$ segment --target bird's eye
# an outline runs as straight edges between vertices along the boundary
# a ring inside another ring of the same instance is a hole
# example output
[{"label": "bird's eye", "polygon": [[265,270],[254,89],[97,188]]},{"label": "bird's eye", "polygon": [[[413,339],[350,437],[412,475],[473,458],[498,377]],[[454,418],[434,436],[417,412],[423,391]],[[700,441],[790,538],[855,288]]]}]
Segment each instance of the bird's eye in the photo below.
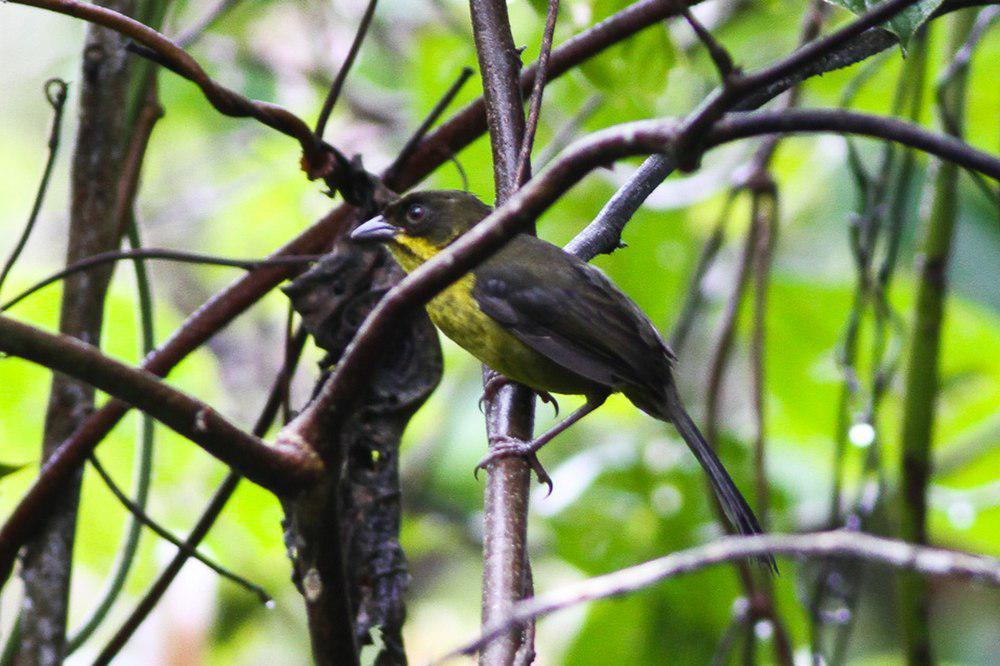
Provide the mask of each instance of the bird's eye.
[{"label": "bird's eye", "polygon": [[411,204],[406,212],[406,218],[411,223],[417,223],[426,218],[427,210],[423,205],[417,204]]}]

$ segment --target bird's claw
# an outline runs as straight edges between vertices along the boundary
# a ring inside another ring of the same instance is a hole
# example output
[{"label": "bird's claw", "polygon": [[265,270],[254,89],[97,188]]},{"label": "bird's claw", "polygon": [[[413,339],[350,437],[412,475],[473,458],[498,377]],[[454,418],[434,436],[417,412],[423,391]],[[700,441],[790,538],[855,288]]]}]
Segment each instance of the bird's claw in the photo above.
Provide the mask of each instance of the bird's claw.
[{"label": "bird's claw", "polygon": [[[485,403],[493,398],[500,389],[505,385],[512,382],[509,379],[497,373],[493,372],[484,385],[484,389],[478,401],[478,405],[481,412],[485,413]],[[544,403],[550,404],[554,407],[555,416],[558,416],[560,409],[557,400],[549,392],[538,390],[532,390]]]},{"label": "bird's claw", "polygon": [[491,372],[490,376],[485,383],[483,391],[479,399],[478,404],[480,411],[485,413],[485,403],[493,398],[502,386],[510,382],[506,377],[495,372]]},{"label": "bird's claw", "polygon": [[560,409],[558,402],[552,394],[548,392],[538,390],[540,391],[535,391],[536,395],[541,399],[543,403],[551,404],[554,409],[554,415],[558,417]]},{"label": "bird's claw", "polygon": [[490,452],[474,467],[474,477],[478,479],[478,471],[485,468],[490,464],[498,460],[510,457],[523,457],[535,473],[539,482],[545,484],[548,489],[546,496],[550,495],[554,487],[551,479],[539,460],[532,442],[504,435],[490,437]]}]

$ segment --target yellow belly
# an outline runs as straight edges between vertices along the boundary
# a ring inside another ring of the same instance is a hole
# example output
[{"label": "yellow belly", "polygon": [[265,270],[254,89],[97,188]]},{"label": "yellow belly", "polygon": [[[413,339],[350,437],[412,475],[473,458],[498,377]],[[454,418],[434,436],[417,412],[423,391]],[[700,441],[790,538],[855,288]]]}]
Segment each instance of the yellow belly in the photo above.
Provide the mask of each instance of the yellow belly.
[{"label": "yellow belly", "polygon": [[472,294],[475,278],[470,274],[465,276],[442,292],[428,303],[427,310],[433,323],[447,336],[485,364],[509,378],[535,389],[551,392],[575,394],[587,392],[588,388],[579,377],[563,368],[518,340],[476,306]]},{"label": "yellow belly", "polygon": [[[562,367],[518,340],[480,309],[473,298],[474,277],[470,272],[440,293],[427,304],[426,309],[432,321],[444,334],[481,361],[506,377],[540,391],[567,394],[587,394],[600,389],[597,385]],[[419,238],[406,238],[389,245],[390,252],[405,271],[412,271],[436,251]]]}]

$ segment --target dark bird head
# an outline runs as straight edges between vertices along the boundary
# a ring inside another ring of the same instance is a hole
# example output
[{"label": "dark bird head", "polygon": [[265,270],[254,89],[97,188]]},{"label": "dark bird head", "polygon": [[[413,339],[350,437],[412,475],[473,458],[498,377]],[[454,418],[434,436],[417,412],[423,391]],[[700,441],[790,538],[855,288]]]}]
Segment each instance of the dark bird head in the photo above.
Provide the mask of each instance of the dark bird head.
[{"label": "dark bird head", "polygon": [[408,271],[413,269],[432,257],[487,216],[492,209],[470,193],[454,190],[412,192],[389,204],[380,215],[358,226],[349,236],[356,241],[376,241],[385,243],[398,262]]}]

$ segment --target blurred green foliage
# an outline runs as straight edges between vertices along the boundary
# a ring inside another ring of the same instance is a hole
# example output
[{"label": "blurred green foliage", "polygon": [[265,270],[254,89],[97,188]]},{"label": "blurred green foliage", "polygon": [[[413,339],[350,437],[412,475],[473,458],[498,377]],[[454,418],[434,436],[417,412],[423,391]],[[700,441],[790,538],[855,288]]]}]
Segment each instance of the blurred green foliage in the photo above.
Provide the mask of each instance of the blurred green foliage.
[{"label": "blurred green foliage", "polygon": [[[819,528],[827,516],[841,375],[835,357],[850,310],[854,278],[846,227],[858,196],[845,167],[843,139],[817,136],[783,141],[772,169],[781,191],[781,224],[767,318],[767,451],[774,529],[792,531]],[[543,591],[702,542],[718,534],[700,472],[674,433],[617,398],[542,452],[557,487],[551,497],[534,494],[530,530],[536,589]],[[331,205],[298,171],[295,143],[258,125],[212,113],[195,87],[166,73],[160,92],[166,112],[151,141],[138,214],[146,243],[243,257],[263,255],[310,224]],[[965,177],[942,358],[943,388],[936,437],[941,472],[933,478],[931,536],[936,544],[1000,556],[1000,237],[996,207]],[[403,456],[405,522],[402,537],[414,573],[406,640],[415,663],[438,655],[477,630],[482,487],[469,473],[485,447],[478,364],[446,341],[446,379],[406,433]],[[265,586],[277,599],[273,611],[191,563],[177,590],[130,644],[121,663],[147,663],[178,650],[177,636],[195,636],[212,664],[308,663],[304,619],[281,542],[279,505],[270,495],[244,483],[205,545],[213,557]],[[346,152],[362,154],[369,169],[382,168],[463,67],[476,65],[465,4],[450,0],[385,2],[326,135]],[[708,663],[729,623],[741,590],[731,569],[719,568],[670,581],[636,595],[566,611],[539,624],[539,664]],[[353,33],[364,3],[244,1],[192,50],[214,76],[248,94],[282,103],[309,118],[315,113]],[[718,81],[710,62],[683,22],[651,28],[553,83],[546,93],[537,145],[543,148],[595,94],[603,100],[579,132],[631,119],[688,113]],[[667,332],[672,328],[702,244],[719,213],[733,171],[754,149],[746,142],[711,153],[700,173],[670,179],[625,229],[627,248],[596,260]],[[40,86],[49,75],[78,81],[81,26],[71,19],[4,4],[0,80],[0,238],[14,239],[23,223],[43,160],[48,118]],[[280,359],[285,302],[274,294],[182,364],[169,380],[249,425]],[[0,359],[0,516],[7,513],[33,478],[48,384],[47,373],[17,359]],[[760,66],[794,49],[804,3],[705,3],[703,18],[742,66]],[[150,513],[174,530],[185,533],[225,470],[194,447],[161,428]],[[946,663],[989,663],[994,651],[1000,596],[972,585],[935,585],[934,634]],[[727,242],[704,283],[707,299],[678,368],[678,382],[697,419],[702,417],[709,359],[748,220],[748,202],[740,198],[729,220]],[[98,480],[87,475],[76,555],[73,620],[84,617],[114,559],[126,516]],[[723,456],[742,488],[752,488],[747,309],[723,397]],[[73,126],[69,124],[53,190],[28,251],[5,290],[7,296],[61,266]],[[232,278],[228,269],[154,265],[157,340],[163,340],[193,309]],[[859,606],[851,663],[899,663],[899,641],[893,619],[891,578],[873,567]],[[973,145],[995,152],[1000,142],[1000,32],[992,31],[976,51],[971,76],[968,135]],[[563,244],[588,222],[628,174],[635,161],[590,175],[538,222],[540,235]],[[137,360],[138,341],[131,268],[122,265],[111,292],[104,348],[119,359]],[[776,584],[778,604],[797,648],[807,645],[808,567],[786,561]],[[890,300],[907,324],[912,303],[916,238],[922,211],[916,199],[909,208],[902,259]],[[146,535],[126,599],[93,644],[99,647],[172,552]],[[877,423],[891,503],[898,471],[899,381],[892,383]],[[556,43],[625,6],[624,0],[564,0]],[[897,50],[857,96],[855,108],[886,114],[902,56]],[[509,5],[517,43],[527,45],[525,61],[536,58],[545,6],[536,0]],[[136,419],[133,414],[100,448],[102,460],[122,483],[129,478]],[[471,190],[490,200],[493,179],[486,139],[459,154]],[[804,106],[834,106],[857,67],[809,81]],[[58,288],[52,287],[17,308],[14,314],[50,329],[56,323]],[[312,349],[295,385],[296,405],[307,399],[319,355]],[[857,492],[864,451],[851,447],[846,460],[848,497]],[[931,87],[944,55],[939,23],[931,25]],[[456,167],[445,163],[427,185],[463,187]],[[183,6],[167,22],[177,30],[207,9]],[[18,592],[10,585],[0,615],[6,632]],[[866,378],[870,330],[865,327],[858,371]],[[479,96],[479,79],[472,79],[453,108]],[[863,156],[874,165],[879,145],[861,141]],[[539,406],[539,429],[553,421],[549,407]],[[832,8],[831,22],[847,21],[848,12]],[[931,164],[919,158],[921,186]],[[921,121],[937,126],[930,106]],[[766,640],[759,657],[771,659]]]}]

